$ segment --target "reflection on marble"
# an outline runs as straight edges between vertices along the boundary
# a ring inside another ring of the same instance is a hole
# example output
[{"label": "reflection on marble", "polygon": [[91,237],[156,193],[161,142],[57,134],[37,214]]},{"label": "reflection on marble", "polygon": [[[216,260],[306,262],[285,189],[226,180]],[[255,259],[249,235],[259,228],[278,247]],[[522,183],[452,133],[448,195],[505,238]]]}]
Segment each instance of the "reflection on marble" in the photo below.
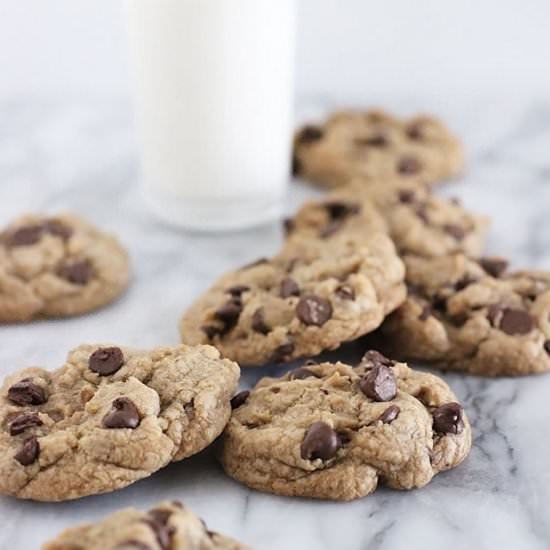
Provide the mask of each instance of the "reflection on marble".
[{"label": "reflection on marble", "polygon": [[[550,547],[550,375],[521,379],[490,380],[455,374],[445,376],[466,406],[474,429],[474,447],[468,460],[460,468],[439,476],[423,490],[399,492],[381,488],[374,495],[352,503],[330,503],[278,497],[250,491],[224,476],[210,449],[119,492],[61,504],[41,504],[0,498],[0,548],[34,548],[66,526],[100,517],[125,505],[147,506],[161,499],[182,498],[214,528],[234,536],[260,550],[293,549],[408,550],[451,547],[457,550],[542,550]],[[157,223],[144,210],[137,192],[138,173],[135,142],[128,107],[123,103],[26,101],[0,103],[0,221],[2,225],[22,210],[74,210],[118,234],[130,250],[134,268],[134,284],[120,302],[99,312],[79,318],[0,328],[0,375],[34,363],[53,368],[61,363],[68,349],[82,342],[112,341],[140,347],[177,343],[176,319],[193,298],[224,270],[276,251],[281,237],[278,226],[266,226],[248,232],[211,236],[183,234]],[[433,108],[450,123],[467,143],[469,166],[464,180],[441,188],[441,194],[461,197],[466,205],[494,217],[488,250],[511,257],[514,265],[550,269],[550,102],[497,99],[452,102],[446,97],[425,102],[396,98],[384,104],[404,113]],[[320,99],[301,102],[301,118],[316,115],[336,103]],[[289,212],[314,191],[295,185],[288,196]],[[245,371],[241,385],[249,386],[265,371]],[[344,357],[357,357],[362,351],[360,342],[345,349]]]}]

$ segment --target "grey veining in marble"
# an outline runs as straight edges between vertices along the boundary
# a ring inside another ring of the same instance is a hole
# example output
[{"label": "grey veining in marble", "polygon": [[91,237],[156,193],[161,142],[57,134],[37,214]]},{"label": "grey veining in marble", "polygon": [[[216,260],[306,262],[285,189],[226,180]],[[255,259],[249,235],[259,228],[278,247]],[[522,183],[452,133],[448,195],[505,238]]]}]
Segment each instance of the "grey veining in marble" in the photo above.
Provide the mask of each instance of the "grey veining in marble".
[{"label": "grey veining in marble", "polygon": [[[410,550],[447,547],[457,550],[545,550],[550,546],[550,375],[520,379],[491,380],[455,374],[444,376],[466,405],[474,430],[474,447],[468,460],[458,469],[439,476],[425,488],[405,493],[381,488],[374,495],[352,503],[330,503],[278,497],[250,491],[224,476],[210,451],[169,468],[120,492],[59,504],[41,504],[0,498],[0,548],[32,549],[68,525],[100,517],[125,505],[147,506],[161,499],[179,498],[189,504],[214,529],[231,534],[259,550],[291,549]],[[150,217],[139,200],[137,156],[129,108],[122,103],[21,100],[0,104],[0,225],[24,210],[72,209],[119,235],[131,252],[134,270],[133,285],[120,302],[99,312],[79,318],[0,328],[0,376],[27,365],[38,364],[53,368],[61,364],[68,349],[84,341],[112,341],[141,347],[177,343],[176,320],[193,297],[225,270],[275,251],[281,238],[279,227],[267,226],[248,232],[211,236],[185,234],[163,226]],[[494,220],[487,250],[511,257],[514,265],[550,269],[550,102],[498,99],[417,101],[394,98],[385,104],[404,113],[435,108],[466,141],[469,165],[464,179],[440,189],[443,195],[462,197],[465,205],[490,215]],[[337,104],[321,99],[301,102],[301,117],[314,115]],[[295,185],[287,199],[290,212],[312,191]],[[242,386],[249,386],[261,373],[257,370],[244,372]],[[358,356],[362,350],[359,343],[342,352],[347,356]]]}]

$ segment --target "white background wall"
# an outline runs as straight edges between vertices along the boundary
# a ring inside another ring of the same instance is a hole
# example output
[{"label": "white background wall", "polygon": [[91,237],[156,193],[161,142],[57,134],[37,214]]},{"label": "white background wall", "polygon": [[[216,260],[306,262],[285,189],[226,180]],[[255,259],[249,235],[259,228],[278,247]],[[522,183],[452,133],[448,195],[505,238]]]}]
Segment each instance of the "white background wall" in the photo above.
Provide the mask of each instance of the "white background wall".
[{"label": "white background wall", "polygon": [[[387,92],[453,94],[481,93],[485,94],[550,93],[550,0],[296,0],[300,7],[297,79],[299,93],[316,93],[357,97],[364,93],[379,94]],[[0,97],[27,94],[93,94],[124,95],[128,93],[128,77],[121,0],[0,0]]]}]

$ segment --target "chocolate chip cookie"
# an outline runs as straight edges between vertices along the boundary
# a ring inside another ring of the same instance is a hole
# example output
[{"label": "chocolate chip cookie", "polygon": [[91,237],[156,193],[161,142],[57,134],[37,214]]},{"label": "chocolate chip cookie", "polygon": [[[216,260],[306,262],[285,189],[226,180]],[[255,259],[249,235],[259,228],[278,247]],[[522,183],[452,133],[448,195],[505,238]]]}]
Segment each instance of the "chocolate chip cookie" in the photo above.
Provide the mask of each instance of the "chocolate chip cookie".
[{"label": "chocolate chip cookie", "polygon": [[433,259],[406,258],[409,295],[405,303],[387,319],[381,330],[385,347],[400,357],[433,362],[442,368],[466,371],[471,373],[490,376],[531,374],[550,370],[550,274],[546,272],[524,271],[506,275],[507,262],[499,258],[486,258],[476,261],[460,254]]},{"label": "chocolate chip cookie", "polygon": [[102,232],[76,216],[62,215],[51,217],[28,215],[16,220],[0,233],[0,322],[19,322],[41,317],[64,317],[88,312],[114,301],[128,286],[129,270],[127,254],[115,238]]},{"label": "chocolate chip cookie", "polygon": [[178,502],[163,502],[147,512],[142,512],[132,508],[125,509],[115,513],[103,520],[94,524],[86,524],[65,530],[56,539],[45,544],[42,550],[196,550],[247,550],[245,546],[223,535],[208,530],[207,525],[189,509]]},{"label": "chocolate chip cookie", "polygon": [[471,444],[470,427],[462,406],[444,381],[433,375],[412,370],[402,363],[395,362],[374,351],[369,351],[356,369],[341,363],[307,364],[277,379],[263,378],[252,391],[238,402],[222,438],[221,461],[227,474],[254,489],[285,495],[337,500],[351,500],[368,495],[375,490],[379,481],[394,489],[410,489],[427,484],[436,473],[458,466],[468,454]]},{"label": "chocolate chip cookie", "polygon": [[52,372],[39,368],[29,368],[8,377],[0,390],[0,493],[21,498],[46,501],[66,500],[119,489],[151,474],[169,463],[195,454],[211,443],[223,429],[230,415],[230,398],[238,384],[239,368],[235,363],[221,358],[218,351],[209,346],[164,348],[145,351],[110,346],[82,345],[70,352],[64,366]]},{"label": "chocolate chip cookie", "polygon": [[243,366],[256,366],[271,362],[286,362],[299,357],[316,355],[322,351],[338,348],[343,342],[352,340],[377,328],[387,314],[403,302],[405,293],[403,264],[396,254],[394,245],[384,232],[374,232],[359,239],[347,232],[329,240],[311,239],[306,236],[290,240],[278,255],[270,259],[264,259],[224,276],[191,306],[179,323],[182,341],[189,344],[209,343],[217,347],[223,355],[237,361]]},{"label": "chocolate chip cookie", "polygon": [[456,137],[438,120],[429,116],[417,116],[408,120],[401,120],[382,111],[373,110],[364,112],[345,111],[334,114],[324,123],[317,125],[310,124],[303,127],[295,134],[293,168],[296,175],[324,187],[338,187],[347,185],[353,177],[358,176],[383,182],[397,179],[435,184],[461,173],[464,163],[462,146]]},{"label": "chocolate chip cookie", "polygon": [[428,257],[443,255],[458,251],[478,257],[482,252],[489,223],[487,219],[466,210],[455,200],[446,200],[435,196],[423,187],[395,184],[383,186],[372,183],[366,186],[354,182],[347,190],[334,191],[322,199],[307,202],[294,217],[286,221],[285,228],[289,237],[318,235],[326,240],[342,232],[351,232],[360,237],[376,229],[383,230],[385,224],[400,254],[411,254]]}]

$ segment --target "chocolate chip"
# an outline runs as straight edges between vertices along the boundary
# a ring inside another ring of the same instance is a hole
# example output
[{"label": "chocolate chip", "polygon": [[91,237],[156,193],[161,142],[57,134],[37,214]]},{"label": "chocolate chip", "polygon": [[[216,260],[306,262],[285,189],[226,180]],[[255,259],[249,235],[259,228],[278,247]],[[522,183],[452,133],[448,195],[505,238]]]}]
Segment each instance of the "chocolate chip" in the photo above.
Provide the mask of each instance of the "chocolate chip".
[{"label": "chocolate chip", "polygon": [[398,416],[400,412],[400,408],[396,405],[390,405],[382,414],[379,419],[382,423],[387,424],[388,424],[394,421]]},{"label": "chocolate chip", "polygon": [[432,309],[430,305],[424,305],[420,314],[417,319],[421,321],[425,321],[432,316]]},{"label": "chocolate chip", "polygon": [[[134,539],[130,539],[120,543],[116,545],[116,550],[124,550],[128,548],[138,550],[153,550],[150,545],[138,540]],[[76,547],[75,550],[79,550]]]},{"label": "chocolate chip", "polygon": [[342,219],[336,219],[331,221],[322,228],[319,232],[319,237],[324,239],[329,237],[333,235],[337,232],[343,227],[344,223]]},{"label": "chocolate chip", "polygon": [[406,129],[406,134],[408,138],[414,141],[419,141],[423,139],[423,133],[421,127],[418,123],[415,123],[411,125]]},{"label": "chocolate chip", "polygon": [[73,284],[82,286],[88,283],[92,274],[92,263],[87,259],[65,263],[59,266],[56,272],[58,276]]},{"label": "chocolate chip", "polygon": [[246,270],[260,265],[268,263],[269,261],[266,257],[262,257],[250,263],[246,264],[240,268],[240,271]]},{"label": "chocolate chip", "polygon": [[544,349],[546,352],[546,353],[550,355],[550,340],[547,340],[543,345]]},{"label": "chocolate chip", "polygon": [[47,396],[45,390],[40,386],[32,382],[32,378],[26,378],[13,385],[8,389],[8,399],[14,403],[21,406],[30,405],[41,405],[47,401]]},{"label": "chocolate chip", "polygon": [[291,218],[285,218],[283,221],[283,231],[285,236],[289,235],[294,231],[295,227],[295,223],[293,219]]},{"label": "chocolate chip", "polygon": [[316,460],[314,459],[328,460],[334,457],[342,444],[340,437],[334,429],[324,422],[318,421],[311,425],[307,431],[301,445],[301,457],[306,460]]},{"label": "chocolate chip", "polygon": [[364,355],[360,362],[360,366],[369,367],[382,365],[388,367],[395,365],[394,361],[388,358],[381,353],[375,350],[368,350]]},{"label": "chocolate chip", "polygon": [[421,168],[421,165],[419,161],[416,157],[404,157],[399,160],[398,164],[397,169],[400,174],[407,175],[413,175],[419,172]]},{"label": "chocolate chip", "polygon": [[111,375],[118,371],[124,364],[124,356],[122,350],[117,347],[109,347],[105,348],[100,348],[91,354],[89,361],[89,369],[101,376]]},{"label": "chocolate chip", "polygon": [[502,311],[502,315],[499,324],[500,330],[510,335],[525,335],[532,331],[535,327],[535,320],[529,313],[523,310],[519,309],[506,308]]},{"label": "chocolate chip", "polygon": [[271,358],[271,362],[280,363],[288,361],[291,357],[295,350],[295,345],[293,341],[289,338],[287,342],[280,345],[275,349]]},{"label": "chocolate chip", "polygon": [[504,259],[500,258],[480,258],[479,263],[486,273],[487,273],[493,277],[498,278],[505,272],[508,267],[508,261]]},{"label": "chocolate chip", "polygon": [[291,170],[291,174],[294,176],[298,176],[300,173],[302,169],[301,163],[299,159],[296,155],[293,155],[292,158]]},{"label": "chocolate chip", "polygon": [[303,366],[297,368],[290,372],[289,380],[301,380],[312,377],[319,378],[319,376],[309,369]]},{"label": "chocolate chip", "polygon": [[476,283],[478,280],[477,278],[466,274],[455,283],[454,286],[455,290],[460,291],[464,289],[472,284]]},{"label": "chocolate chip", "polygon": [[44,423],[42,421],[39,417],[37,413],[22,413],[14,418],[9,425],[9,431],[10,435],[14,436],[22,433],[31,427],[40,426]]},{"label": "chocolate chip", "polygon": [[24,226],[17,229],[7,236],[7,245],[11,247],[28,246],[33,245],[39,242],[44,232],[44,227],[40,224],[36,224],[32,225]]},{"label": "chocolate chip", "polygon": [[401,203],[406,204],[411,204],[415,202],[415,192],[411,190],[400,190],[398,193],[398,198]]},{"label": "chocolate chip", "polygon": [[201,327],[201,329],[206,335],[209,340],[211,340],[217,335],[218,335],[222,334],[223,330],[222,330],[218,327],[211,325],[206,325]]},{"label": "chocolate chip", "polygon": [[378,133],[368,137],[355,140],[356,144],[360,146],[383,147],[388,146],[388,140],[386,136],[382,133]]},{"label": "chocolate chip", "polygon": [[227,324],[231,323],[235,323],[239,317],[241,313],[243,308],[242,303],[239,299],[231,299],[220,307],[215,313],[215,317],[219,320]]},{"label": "chocolate chip", "polygon": [[347,203],[340,201],[331,201],[329,202],[325,202],[323,205],[332,220],[341,219],[345,218],[349,216],[358,214],[360,211],[360,206],[355,203]]},{"label": "chocolate chip", "polygon": [[304,295],[299,301],[296,307],[296,316],[306,325],[322,326],[331,318],[333,310],[330,302],[323,298],[313,295]]},{"label": "chocolate chip", "polygon": [[382,402],[389,401],[395,398],[397,390],[397,385],[393,371],[388,367],[384,365],[376,365],[360,380],[360,388],[365,395],[373,400]]},{"label": "chocolate chip", "polygon": [[151,528],[155,534],[158,544],[162,550],[168,550],[171,546],[171,541],[176,529],[172,527],[168,527],[167,523],[171,515],[171,510],[153,509],[148,514],[150,519],[144,520]]},{"label": "chocolate chip", "polygon": [[35,462],[39,455],[40,451],[40,445],[36,437],[32,436],[24,441],[22,445],[17,452],[14,457],[22,466],[27,466]]},{"label": "chocolate chip", "polygon": [[238,408],[245,403],[248,398],[250,394],[250,390],[244,390],[234,395],[232,399],[230,400],[230,404],[232,409],[236,409]]},{"label": "chocolate chip", "polygon": [[461,405],[455,402],[451,402],[438,407],[432,412],[433,420],[433,429],[439,433],[446,433],[459,434],[464,430],[463,413],[463,409]]},{"label": "chocolate chip", "polygon": [[230,331],[236,324],[239,318],[243,308],[240,298],[234,297],[233,298],[220,307],[215,313],[214,316],[223,323],[224,329],[220,332],[224,334]]},{"label": "chocolate chip", "polygon": [[355,298],[355,292],[353,288],[349,285],[347,284],[343,284],[341,285],[340,285],[336,288],[335,292],[341,299],[348,300],[354,300]]},{"label": "chocolate chip", "polygon": [[65,241],[66,241],[72,236],[73,232],[72,228],[60,221],[55,219],[51,219],[44,222],[43,227],[45,232],[58,237]]},{"label": "chocolate chip", "polygon": [[323,131],[320,127],[312,125],[307,125],[302,128],[299,133],[297,137],[297,142],[300,144],[308,144],[316,142],[322,139],[323,135]]},{"label": "chocolate chip", "polygon": [[112,403],[112,409],[103,419],[103,426],[108,429],[112,429],[127,428],[134,429],[140,424],[140,417],[136,406],[129,398],[125,397],[115,399]]},{"label": "chocolate chip", "polygon": [[252,329],[256,332],[264,335],[268,334],[271,330],[270,326],[265,323],[263,312],[263,307],[259,307],[253,314],[251,320]]},{"label": "chocolate chip", "polygon": [[239,297],[245,292],[250,290],[249,286],[243,285],[238,285],[231,287],[226,290],[227,293],[235,297]]},{"label": "chocolate chip", "polygon": [[281,298],[287,298],[293,296],[299,296],[300,292],[299,286],[294,279],[290,277],[286,277],[281,281],[279,294]]},{"label": "chocolate chip", "polygon": [[442,227],[444,231],[455,239],[459,241],[464,239],[466,235],[466,231],[461,227],[455,224],[444,224]]}]

